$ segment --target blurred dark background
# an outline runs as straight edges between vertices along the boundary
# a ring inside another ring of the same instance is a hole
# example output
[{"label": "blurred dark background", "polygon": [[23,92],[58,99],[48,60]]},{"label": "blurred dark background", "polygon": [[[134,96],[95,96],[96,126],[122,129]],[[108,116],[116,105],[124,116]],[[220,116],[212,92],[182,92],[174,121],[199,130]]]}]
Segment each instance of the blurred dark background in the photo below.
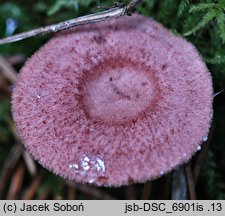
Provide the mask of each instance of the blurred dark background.
[{"label": "blurred dark background", "polygon": [[[194,157],[186,164],[154,181],[117,188],[101,188],[69,182],[45,170],[27,154],[17,136],[10,109],[11,92],[16,79],[16,75],[26,60],[30,56],[53,35],[49,34],[42,36],[38,36],[17,42],[0,46],[0,199],[225,199],[225,99],[225,93],[221,92],[214,97],[214,117],[208,138]],[[140,13],[152,17],[175,33],[184,37],[195,45],[205,60],[213,78],[214,88],[214,94],[224,90],[225,76],[225,0],[212,1],[208,0],[197,1],[185,0],[147,0],[136,9]],[[118,2],[126,3],[129,1],[97,0],[25,0],[0,0],[0,38],[79,16],[106,9]]]}]

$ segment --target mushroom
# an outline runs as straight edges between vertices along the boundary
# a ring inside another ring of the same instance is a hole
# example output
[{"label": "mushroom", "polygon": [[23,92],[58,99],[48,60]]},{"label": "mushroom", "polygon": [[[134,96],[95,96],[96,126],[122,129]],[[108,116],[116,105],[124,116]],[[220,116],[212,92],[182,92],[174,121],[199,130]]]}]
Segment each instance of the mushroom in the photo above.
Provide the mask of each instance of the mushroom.
[{"label": "mushroom", "polygon": [[144,182],[158,177],[190,159],[197,150],[203,139],[207,134],[211,123],[213,94],[211,77],[205,64],[193,45],[182,38],[174,35],[160,24],[153,20],[139,15],[134,15],[130,17],[125,17],[114,20],[83,26],[58,34],[31,57],[22,69],[12,97],[12,109],[18,132],[27,149],[39,163],[56,174],[77,182],[109,186],[120,186],[135,182]]}]

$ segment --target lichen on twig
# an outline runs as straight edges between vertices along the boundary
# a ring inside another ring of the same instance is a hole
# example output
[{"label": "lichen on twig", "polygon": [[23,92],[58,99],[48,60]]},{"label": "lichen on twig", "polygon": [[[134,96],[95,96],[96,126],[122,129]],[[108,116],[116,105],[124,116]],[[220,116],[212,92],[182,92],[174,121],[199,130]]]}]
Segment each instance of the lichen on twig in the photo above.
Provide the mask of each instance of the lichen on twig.
[{"label": "lichen on twig", "polygon": [[43,34],[50,33],[54,33],[63,30],[71,28],[77,26],[92,23],[94,23],[110,19],[117,18],[121,16],[127,15],[131,15],[131,14],[134,9],[142,0],[131,0],[127,5],[123,6],[116,6],[104,11],[95,13],[64,21],[54,24],[39,28],[25,32],[21,33],[1,39],[0,40],[0,45],[1,45],[22,40],[31,37]]}]

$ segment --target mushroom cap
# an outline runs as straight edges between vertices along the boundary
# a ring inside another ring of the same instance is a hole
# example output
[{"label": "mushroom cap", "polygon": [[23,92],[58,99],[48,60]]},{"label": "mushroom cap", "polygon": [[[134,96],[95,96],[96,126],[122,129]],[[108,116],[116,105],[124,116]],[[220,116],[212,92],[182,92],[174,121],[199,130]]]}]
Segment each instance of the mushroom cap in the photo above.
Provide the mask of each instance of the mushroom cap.
[{"label": "mushroom cap", "polygon": [[197,150],[203,139],[207,135],[211,122],[213,93],[211,77],[202,59],[192,44],[180,37],[176,36],[152,19],[137,15],[130,17],[124,17],[114,20],[78,27],[58,34],[46,44],[29,59],[21,71],[12,98],[12,109],[18,132],[27,149],[40,164],[57,174],[71,180],[78,182],[109,186],[120,186],[135,182],[144,182],[158,177],[190,159]]}]

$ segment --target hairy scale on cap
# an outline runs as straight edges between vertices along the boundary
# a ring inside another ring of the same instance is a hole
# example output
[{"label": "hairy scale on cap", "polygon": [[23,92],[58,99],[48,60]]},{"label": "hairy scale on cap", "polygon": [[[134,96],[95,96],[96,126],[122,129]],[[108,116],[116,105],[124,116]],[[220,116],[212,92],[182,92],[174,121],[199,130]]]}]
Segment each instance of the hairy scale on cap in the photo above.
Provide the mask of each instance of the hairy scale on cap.
[{"label": "hairy scale on cap", "polygon": [[135,182],[144,182],[158,177],[190,159],[208,132],[211,123],[213,94],[211,77],[204,63],[193,45],[182,38],[174,35],[158,23],[149,18],[137,15],[130,17],[124,17],[114,20],[75,28],[59,34],[52,39],[31,57],[22,69],[16,86],[13,93],[12,108],[18,132],[28,151],[45,167],[59,175],[78,182],[109,186],[120,186]]}]

